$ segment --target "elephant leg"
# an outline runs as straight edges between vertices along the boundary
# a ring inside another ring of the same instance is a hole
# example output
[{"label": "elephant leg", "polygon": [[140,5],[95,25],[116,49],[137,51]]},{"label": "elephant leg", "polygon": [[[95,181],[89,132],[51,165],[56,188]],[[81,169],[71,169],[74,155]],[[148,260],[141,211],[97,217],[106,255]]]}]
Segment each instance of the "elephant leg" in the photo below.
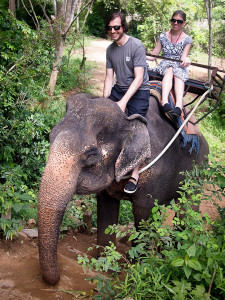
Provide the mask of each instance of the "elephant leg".
[{"label": "elephant leg", "polygon": [[111,197],[104,191],[98,194],[97,195],[97,244],[103,246],[109,245],[109,242],[112,241],[115,245],[116,239],[115,235],[109,235],[105,234],[105,230],[109,225],[118,224],[118,220],[119,212],[120,201],[116,199]]},{"label": "elephant leg", "polygon": [[154,203],[151,202],[149,198],[145,200],[143,196],[142,198],[141,194],[139,199],[139,197],[135,199],[134,198],[133,205],[134,223],[134,224],[137,230],[139,226],[139,224],[141,221],[142,220],[148,220],[148,219],[151,214],[152,208],[154,207]]}]

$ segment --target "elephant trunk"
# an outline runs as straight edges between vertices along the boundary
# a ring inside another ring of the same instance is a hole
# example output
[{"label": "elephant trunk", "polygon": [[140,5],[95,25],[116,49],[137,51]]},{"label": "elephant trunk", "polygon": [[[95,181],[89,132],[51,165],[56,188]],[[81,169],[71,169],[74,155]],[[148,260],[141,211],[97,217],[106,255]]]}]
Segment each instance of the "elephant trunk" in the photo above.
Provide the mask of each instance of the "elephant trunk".
[{"label": "elephant trunk", "polygon": [[39,252],[39,257],[42,275],[44,280],[48,283],[52,285],[56,284],[60,277],[60,275],[57,260],[57,247],[61,223],[67,204],[74,194],[79,173],[72,170],[75,164],[75,158],[67,154],[63,156],[61,152],[60,160],[58,153],[50,153],[49,160],[44,171],[39,192],[38,215]]},{"label": "elephant trunk", "polygon": [[[60,278],[60,274],[57,261],[57,246],[60,228],[62,217],[64,211],[59,212],[56,210],[48,209],[48,212],[46,212],[47,208],[45,209],[39,209],[38,220],[39,242],[39,257],[41,269],[42,276],[44,280],[48,283],[52,285],[56,284]],[[53,216],[57,220],[54,224],[52,227],[52,220],[49,219]]]}]

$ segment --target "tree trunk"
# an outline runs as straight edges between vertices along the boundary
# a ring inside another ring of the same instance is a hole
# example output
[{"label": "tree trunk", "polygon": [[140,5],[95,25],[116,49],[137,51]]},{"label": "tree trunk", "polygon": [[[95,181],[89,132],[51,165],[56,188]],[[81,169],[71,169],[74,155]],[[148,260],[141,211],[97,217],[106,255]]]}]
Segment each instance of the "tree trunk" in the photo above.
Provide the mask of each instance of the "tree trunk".
[{"label": "tree trunk", "polygon": [[15,0],[9,0],[9,9],[15,16],[16,14],[15,15],[16,10],[16,7]]},{"label": "tree trunk", "polygon": [[55,13],[55,19],[54,26],[55,24],[56,48],[56,59],[53,63],[53,66],[49,82],[49,87],[50,95],[51,97],[54,93],[55,86],[56,84],[59,71],[59,68],[62,62],[62,59],[65,43],[67,33],[72,23],[77,4],[76,5],[77,0],[60,1],[62,0],[53,0],[53,4]]},{"label": "tree trunk", "polygon": [[[212,62],[212,0],[205,0],[205,5],[207,13],[208,24],[209,30],[209,37],[208,54],[208,65],[211,66]],[[210,80],[211,70],[208,70],[208,80]]]},{"label": "tree trunk", "polygon": [[62,62],[62,58],[65,44],[65,38],[63,37],[59,37],[59,41],[60,39],[58,46],[56,50],[57,54],[56,60],[53,63],[52,71],[51,74],[49,82],[49,86],[50,96],[53,96],[55,87],[57,81],[57,77],[59,72],[59,68]]},{"label": "tree trunk", "polygon": [[[50,79],[48,86],[50,91],[51,97],[54,93],[55,86],[57,81],[57,77],[59,72],[59,66],[61,66],[64,47],[67,34],[72,25],[78,18],[80,13],[86,8],[88,8],[87,15],[90,11],[90,8],[92,5],[93,0],[89,0],[84,6],[84,0],[52,0],[54,11],[54,17],[53,15],[54,22],[52,28],[53,33],[54,31],[56,50],[56,60],[54,61]],[[75,17],[75,12],[77,12]]]}]

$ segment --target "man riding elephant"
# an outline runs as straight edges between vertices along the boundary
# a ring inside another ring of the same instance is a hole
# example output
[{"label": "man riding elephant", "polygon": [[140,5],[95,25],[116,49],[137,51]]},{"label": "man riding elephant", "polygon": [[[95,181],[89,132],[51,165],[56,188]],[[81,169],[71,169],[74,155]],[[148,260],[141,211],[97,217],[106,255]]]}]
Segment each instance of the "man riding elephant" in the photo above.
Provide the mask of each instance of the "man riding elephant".
[{"label": "man riding elephant", "polygon": [[[137,39],[126,34],[128,28],[124,14],[120,12],[114,12],[109,18],[106,23],[106,31],[108,32],[108,36],[114,41],[107,49],[106,56],[106,75],[104,83],[104,89],[103,96],[116,102],[124,113],[127,107],[128,115],[139,114],[145,117],[147,111],[149,106],[150,87],[147,73],[146,54],[144,45]],[[133,193],[137,190],[139,174],[138,172],[139,168],[138,166],[133,169],[130,179],[123,190],[127,193]],[[114,72],[116,76],[116,82],[113,87],[114,79]]]}]

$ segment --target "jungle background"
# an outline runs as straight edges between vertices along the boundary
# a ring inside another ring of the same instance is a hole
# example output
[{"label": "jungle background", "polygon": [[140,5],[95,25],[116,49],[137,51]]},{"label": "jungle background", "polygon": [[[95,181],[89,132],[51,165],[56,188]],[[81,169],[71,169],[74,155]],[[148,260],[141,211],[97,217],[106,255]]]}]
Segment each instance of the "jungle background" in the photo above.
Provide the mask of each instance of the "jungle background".
[{"label": "jungle background", "polygon": [[[119,247],[119,253],[113,245],[105,250],[106,255],[99,261],[94,258],[94,248],[87,256],[87,248],[95,243],[96,211],[95,195],[83,197],[75,196],[68,206],[63,222],[59,248],[61,261],[67,266],[68,274],[54,290],[42,283],[38,264],[37,241],[25,235],[20,230],[37,227],[37,208],[38,190],[43,170],[48,157],[49,145],[49,134],[53,126],[62,119],[65,111],[65,100],[72,94],[79,92],[86,92],[101,96],[104,77],[105,49],[110,42],[106,38],[104,31],[104,21],[112,11],[121,10],[128,16],[129,26],[129,34],[138,38],[144,43],[148,51],[153,49],[159,33],[171,27],[169,21],[173,12],[179,8],[187,13],[187,24],[184,31],[192,36],[194,42],[189,56],[192,62],[215,66],[225,71],[224,45],[225,19],[224,0],[214,1],[184,1],[94,0],[66,0],[2,0],[0,4],[0,172],[0,242],[2,258],[0,276],[0,299],[70,299],[74,298],[117,299],[128,297],[136,299],[224,299],[225,293],[224,239],[225,225],[225,218],[223,206],[225,181],[224,177],[225,121],[225,96],[223,91],[217,109],[198,124],[210,147],[209,163],[203,168],[194,167],[193,172],[187,173],[183,186],[179,205],[171,202],[170,211],[156,204],[152,219],[143,225],[143,232],[137,234],[132,227],[132,209],[130,204],[122,200],[120,216],[120,227],[108,229],[122,239],[125,232],[131,231],[129,241]],[[173,212],[181,211],[184,205],[188,213],[181,223],[177,218],[172,220],[173,227],[165,225],[165,218]],[[190,77],[207,82],[209,76],[207,69],[189,68]],[[202,207],[211,202],[207,214],[198,214],[191,209],[187,197],[187,192],[194,204],[203,203]],[[82,221],[87,210],[92,216],[91,235],[80,234],[87,229]],[[195,114],[200,117],[213,106],[209,98]],[[138,247],[129,249],[130,241],[138,237],[139,242]],[[96,278],[94,283],[83,281],[88,277]],[[30,285],[22,284],[28,280],[32,281]],[[72,280],[76,273],[76,285]],[[87,267],[99,272],[88,271]],[[82,268],[74,260],[77,259]]]}]

